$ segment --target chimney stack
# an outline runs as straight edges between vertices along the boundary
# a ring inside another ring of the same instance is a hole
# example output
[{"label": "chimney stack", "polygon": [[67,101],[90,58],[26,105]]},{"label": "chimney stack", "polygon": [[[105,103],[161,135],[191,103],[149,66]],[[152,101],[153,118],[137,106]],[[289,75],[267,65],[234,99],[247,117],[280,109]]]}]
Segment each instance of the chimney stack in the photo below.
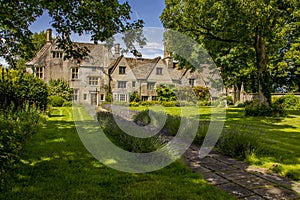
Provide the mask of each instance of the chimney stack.
[{"label": "chimney stack", "polygon": [[52,29],[47,29],[46,34],[46,43],[51,43],[52,39]]},{"label": "chimney stack", "polygon": [[172,53],[168,51],[166,47],[166,43],[164,43],[164,59],[166,62],[168,67],[173,68],[173,60]]},{"label": "chimney stack", "polygon": [[116,58],[120,56],[120,44],[118,43],[117,42],[114,46],[115,54],[114,55]]}]

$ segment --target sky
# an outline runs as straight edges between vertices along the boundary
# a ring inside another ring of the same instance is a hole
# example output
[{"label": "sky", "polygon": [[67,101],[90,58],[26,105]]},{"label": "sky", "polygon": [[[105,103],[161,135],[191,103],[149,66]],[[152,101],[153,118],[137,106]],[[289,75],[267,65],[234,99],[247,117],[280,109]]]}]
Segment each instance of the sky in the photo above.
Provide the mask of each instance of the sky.
[{"label": "sky", "polygon": [[[132,20],[142,19],[144,22],[144,33],[147,39],[147,44],[142,48],[137,47],[137,50],[141,52],[144,58],[153,58],[159,56],[163,56],[163,46],[162,41],[163,27],[159,17],[163,11],[165,4],[165,0],[128,0],[132,12],[131,16]],[[41,17],[37,19],[38,20],[29,27],[32,32],[38,32],[45,31],[49,28],[51,28],[51,20],[46,11]],[[88,35],[79,36],[77,35],[73,35],[71,40],[78,42],[91,42]],[[120,36],[116,36],[116,42],[121,43],[121,49],[123,44]],[[133,56],[129,54],[125,54],[125,56]],[[119,0],[119,2],[123,2],[126,0]],[[55,32],[53,34],[55,37]]]}]

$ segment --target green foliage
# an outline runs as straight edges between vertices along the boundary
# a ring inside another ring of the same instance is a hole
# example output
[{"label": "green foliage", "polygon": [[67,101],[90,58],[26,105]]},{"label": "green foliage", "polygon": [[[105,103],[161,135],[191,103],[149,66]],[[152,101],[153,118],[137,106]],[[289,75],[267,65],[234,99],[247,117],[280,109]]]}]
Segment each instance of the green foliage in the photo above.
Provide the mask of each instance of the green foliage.
[{"label": "green foliage", "polygon": [[113,98],[112,93],[107,93],[105,96],[105,101],[108,102],[112,102]]},{"label": "green foliage", "polygon": [[248,116],[262,116],[277,117],[281,117],[286,115],[286,112],[282,104],[278,102],[269,104],[265,103],[258,104],[260,103],[258,101],[254,101],[245,106],[245,115]]},{"label": "green foliage", "polygon": [[[121,147],[126,150],[132,152],[141,153],[145,153],[154,151],[158,149],[162,146],[162,141],[160,137],[159,136],[155,136],[147,138],[140,138],[134,137],[122,131],[116,123],[114,119],[114,118],[118,118],[119,122],[126,126],[130,126],[129,122],[117,116],[113,116],[113,114],[108,112],[98,112],[97,114],[97,118],[104,132],[110,139],[113,142],[120,147]],[[133,127],[131,131],[136,131]]]},{"label": "green foliage", "polygon": [[227,95],[226,97],[227,105],[233,105],[233,101],[232,96]]},{"label": "green foliage", "polygon": [[[73,44],[70,37],[70,33],[81,35],[85,33],[91,34],[91,40],[96,43],[100,41],[102,42],[118,33],[124,33],[128,30],[142,28],[143,20],[132,21],[130,15],[130,7],[128,2],[120,3],[116,0],[106,1],[94,1],[96,0],[82,1],[76,0],[62,3],[58,1],[49,1],[43,0],[39,1],[33,0],[7,1],[0,6],[4,14],[0,15],[0,22],[1,26],[0,37],[3,41],[0,47],[0,55],[4,57],[10,64],[13,68],[15,66],[14,61],[15,58],[25,53],[24,49],[33,49],[34,45],[31,39],[32,33],[29,29],[30,25],[38,19],[45,11],[51,19],[51,24],[59,36],[58,40],[58,47],[65,51],[65,58],[72,57],[76,59],[81,58],[87,54],[88,50],[84,47],[80,47]],[[133,44],[136,40],[139,44],[144,40],[142,35],[138,34],[124,34],[125,42],[131,49]]]},{"label": "green foliage", "polygon": [[61,96],[50,96],[48,99],[50,104],[54,107],[62,107],[64,105],[65,101]]},{"label": "green foliage", "polygon": [[49,96],[57,96],[61,97],[64,101],[70,101],[72,100],[72,96],[73,90],[74,89],[70,88],[69,84],[65,81],[61,79],[56,79],[58,80],[50,80],[48,85],[49,89]]},{"label": "green foliage", "polygon": [[199,86],[195,86],[192,88],[194,92],[196,95],[198,101],[205,101],[209,100],[210,96],[210,92],[208,88],[206,87]]},{"label": "green foliage", "polygon": [[295,96],[296,95],[283,95],[285,96],[281,96],[281,97],[276,99],[275,102],[275,103],[280,104],[282,104],[284,109],[300,110],[300,98]]},{"label": "green foliage", "polygon": [[21,71],[15,70],[8,70],[0,67],[0,95],[1,109],[5,109],[13,105],[15,109],[22,109],[26,105],[34,106],[40,108],[41,110],[45,110],[47,105],[48,89],[47,85],[41,80],[37,78],[30,74],[25,73]]},{"label": "green foliage", "polygon": [[218,142],[217,147],[224,155],[226,155],[244,160],[245,159],[249,156],[253,154],[261,154],[265,152],[266,152],[266,148],[265,144],[262,143],[262,133],[258,130],[254,130],[253,128],[242,126],[236,126],[234,127],[235,128],[231,127],[228,129],[223,130],[223,132]]},{"label": "green foliage", "polygon": [[[291,45],[291,36],[297,35],[299,39],[299,31],[297,21],[299,21],[299,12],[300,4],[298,0],[284,1],[260,1],[259,3],[255,0],[217,1],[219,0],[197,0],[193,1],[177,0],[165,0],[166,6],[161,16],[161,20],[165,28],[180,32],[186,34],[201,44],[209,53],[214,61],[221,69],[222,74],[225,79],[226,86],[239,85],[247,82],[260,93],[261,101],[270,103],[270,95],[273,83],[276,82],[276,74],[281,70],[274,70],[270,69],[270,60],[282,60],[282,52]],[[180,48],[185,45],[183,41],[175,40],[171,37],[166,43]],[[201,54],[197,53],[197,49],[187,49],[188,55],[198,55],[198,60],[201,60]],[[290,70],[284,69],[285,74]]]},{"label": "green foliage", "polygon": [[158,94],[157,100],[160,101],[176,101],[177,99],[175,92],[176,88],[174,86],[170,85],[168,86],[164,85],[160,85],[156,88],[157,96]]},{"label": "green foliage", "polygon": [[128,101],[133,102],[140,102],[141,100],[140,96],[137,91],[134,91],[134,92],[130,94],[130,100]]},{"label": "green foliage", "polygon": [[12,107],[8,108],[5,113],[0,110],[0,164],[1,162],[0,169],[0,184],[4,182],[7,171],[11,169],[18,160],[18,155],[24,144],[33,134],[37,131],[41,121],[40,114],[38,110],[34,109],[27,105],[24,109],[16,111]]}]

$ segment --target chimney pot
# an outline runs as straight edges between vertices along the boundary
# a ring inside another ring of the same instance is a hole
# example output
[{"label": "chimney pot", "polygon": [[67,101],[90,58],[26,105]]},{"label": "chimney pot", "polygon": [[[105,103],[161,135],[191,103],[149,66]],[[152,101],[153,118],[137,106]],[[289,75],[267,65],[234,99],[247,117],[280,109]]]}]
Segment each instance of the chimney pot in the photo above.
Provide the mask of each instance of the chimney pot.
[{"label": "chimney pot", "polygon": [[120,55],[120,44],[118,43],[117,42],[114,46],[115,53],[115,57],[119,57]]},{"label": "chimney pot", "polygon": [[47,29],[46,34],[46,41],[47,43],[51,43],[52,39],[52,29]]}]

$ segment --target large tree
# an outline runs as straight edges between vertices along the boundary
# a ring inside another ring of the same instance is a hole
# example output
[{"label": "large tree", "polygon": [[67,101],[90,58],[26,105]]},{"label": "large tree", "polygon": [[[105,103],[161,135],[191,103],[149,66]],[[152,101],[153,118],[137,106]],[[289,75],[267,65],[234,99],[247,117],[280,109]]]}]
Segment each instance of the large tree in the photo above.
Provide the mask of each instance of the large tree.
[{"label": "large tree", "polygon": [[220,51],[220,47],[227,49],[231,49],[237,46],[247,49],[253,49],[256,56],[252,59],[256,67],[256,74],[258,85],[258,90],[260,98],[260,103],[265,102],[270,103],[271,97],[272,84],[270,74],[268,70],[268,58],[272,55],[280,50],[280,48],[285,48],[289,41],[287,35],[293,32],[298,27],[300,12],[299,0],[205,0],[166,0],[166,7],[161,17],[162,22],[165,28],[167,28],[185,33],[203,44],[206,49],[212,54],[213,58]]},{"label": "large tree", "polygon": [[24,53],[24,51],[21,47],[25,44],[29,48],[33,46],[31,38],[32,33],[29,29],[30,25],[34,22],[45,12],[52,18],[51,25],[56,31],[60,37],[58,41],[59,45],[66,53],[66,57],[81,58],[87,54],[87,48],[80,48],[72,43],[70,36],[73,32],[80,35],[87,33],[91,35],[91,40],[95,42],[104,41],[109,38],[118,33],[123,33],[128,30],[141,28],[143,23],[141,20],[133,21],[130,20],[130,7],[127,1],[121,4],[118,0],[69,0],[65,1],[53,0],[0,0],[0,55],[6,59],[10,65],[15,66],[15,58]]}]

